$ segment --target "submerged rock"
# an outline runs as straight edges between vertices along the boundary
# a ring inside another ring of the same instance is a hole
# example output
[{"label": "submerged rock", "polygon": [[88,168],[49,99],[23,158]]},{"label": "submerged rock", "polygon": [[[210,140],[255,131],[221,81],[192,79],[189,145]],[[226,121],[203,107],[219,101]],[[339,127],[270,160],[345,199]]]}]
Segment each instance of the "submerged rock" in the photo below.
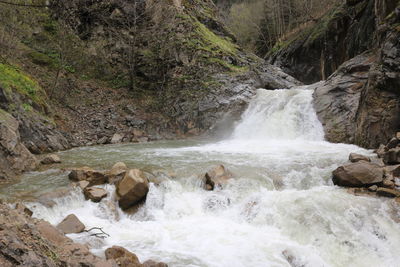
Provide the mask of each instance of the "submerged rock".
[{"label": "submerged rock", "polygon": [[363,155],[358,154],[354,153],[350,153],[349,158],[350,162],[354,162],[353,163],[360,161],[365,161],[370,162],[371,160],[371,159]]},{"label": "submerged rock", "polygon": [[107,196],[107,191],[101,188],[91,187],[87,187],[83,190],[86,199],[89,199],[94,202],[99,202],[104,198]]},{"label": "submerged rock", "polygon": [[59,156],[54,154],[50,155],[48,155],[41,160],[41,163],[46,165],[47,164],[52,164],[61,163],[61,160]]},{"label": "submerged rock", "polygon": [[337,169],[332,172],[333,176],[332,180],[335,185],[353,187],[361,187],[374,184],[379,183],[383,181],[383,168],[378,165],[363,161],[353,163],[346,165],[338,167]]},{"label": "submerged rock", "polygon": [[76,233],[80,233],[84,231],[85,227],[85,225],[73,214],[71,214],[62,220],[62,222],[57,225],[57,228],[65,234]]},{"label": "submerged rock", "polygon": [[127,209],[132,206],[138,203],[145,198],[149,190],[149,184],[147,179],[145,175],[141,170],[137,169],[132,169],[127,172],[122,180],[118,182],[117,187],[117,194],[119,197],[119,206],[123,209]]},{"label": "submerged rock", "polygon": [[227,183],[229,179],[233,177],[232,173],[226,169],[223,165],[219,165],[209,170],[204,176],[203,180],[205,187],[206,190],[213,190],[216,188],[222,188]]}]

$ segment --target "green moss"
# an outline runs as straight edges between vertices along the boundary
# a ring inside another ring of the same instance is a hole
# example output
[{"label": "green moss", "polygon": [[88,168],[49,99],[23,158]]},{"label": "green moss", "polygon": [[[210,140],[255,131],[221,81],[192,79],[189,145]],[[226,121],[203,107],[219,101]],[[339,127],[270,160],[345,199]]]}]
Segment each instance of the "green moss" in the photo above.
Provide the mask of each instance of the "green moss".
[{"label": "green moss", "polygon": [[55,66],[56,64],[55,60],[48,56],[42,53],[35,51],[31,51],[33,52],[28,53],[28,57],[31,59],[34,64],[42,66]]},{"label": "green moss", "polygon": [[33,110],[32,106],[31,105],[27,103],[23,103],[23,105],[22,106],[25,111],[30,112]]},{"label": "green moss", "polygon": [[18,69],[12,66],[4,64],[0,64],[0,84],[6,91],[10,92],[13,90],[15,90],[21,94],[27,96],[35,102],[39,104],[43,104],[42,96],[44,95],[43,89],[39,86],[37,82],[27,75]]},{"label": "green moss", "polygon": [[237,52],[237,46],[231,41],[229,39],[218,36],[211,31],[203,24],[196,20],[194,24],[196,27],[196,31],[199,36],[209,45],[212,47],[210,48],[216,48],[221,51],[226,53],[235,55]]},{"label": "green moss", "polygon": [[223,60],[216,58],[209,58],[208,61],[213,63],[217,63],[222,66],[225,67],[228,71],[235,72],[244,72],[249,70],[249,67],[247,66],[241,67],[243,66],[237,66],[229,63]]}]

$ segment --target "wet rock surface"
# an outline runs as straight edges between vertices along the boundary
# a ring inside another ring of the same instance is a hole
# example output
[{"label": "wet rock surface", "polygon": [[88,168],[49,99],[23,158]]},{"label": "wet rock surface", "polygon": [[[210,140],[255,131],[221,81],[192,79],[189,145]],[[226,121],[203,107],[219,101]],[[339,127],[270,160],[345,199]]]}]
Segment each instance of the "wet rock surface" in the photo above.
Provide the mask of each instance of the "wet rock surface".
[{"label": "wet rock surface", "polygon": [[233,176],[233,174],[222,165],[219,165],[209,170],[204,176],[203,181],[202,179],[205,189],[207,190],[222,189]]},{"label": "wet rock surface", "polygon": [[84,194],[86,199],[88,199],[94,202],[100,202],[103,198],[107,197],[107,191],[101,188],[91,187],[85,187],[83,191]]},{"label": "wet rock surface", "polygon": [[400,134],[396,133],[395,137],[391,138],[386,145],[381,144],[378,149],[375,150],[378,158],[370,158],[362,155],[351,153],[349,159],[352,163],[341,166],[332,172],[332,180],[335,185],[347,187],[357,187],[355,188],[350,188],[348,192],[357,195],[367,195],[394,198],[400,197],[400,165],[395,156],[392,159],[393,150],[400,149]]},{"label": "wet rock surface", "polygon": [[350,186],[359,187],[366,186],[378,183],[383,182],[383,168],[378,165],[362,161],[354,163],[338,167],[333,173],[333,177],[332,179],[334,184],[342,186]]},{"label": "wet rock surface", "polygon": [[116,191],[119,197],[118,201],[119,205],[122,209],[127,209],[133,206],[138,203],[145,198],[149,190],[149,184],[146,176],[141,170],[137,169],[132,169],[127,172],[122,180],[118,182]]},{"label": "wet rock surface", "polygon": [[32,218],[20,210],[11,209],[7,204],[0,203],[0,265],[5,267],[22,266],[85,266],[96,267],[94,266],[115,267],[118,265],[113,261],[107,261],[91,254],[88,248],[84,245],[75,243],[70,239],[66,237],[58,230],[45,221]]}]

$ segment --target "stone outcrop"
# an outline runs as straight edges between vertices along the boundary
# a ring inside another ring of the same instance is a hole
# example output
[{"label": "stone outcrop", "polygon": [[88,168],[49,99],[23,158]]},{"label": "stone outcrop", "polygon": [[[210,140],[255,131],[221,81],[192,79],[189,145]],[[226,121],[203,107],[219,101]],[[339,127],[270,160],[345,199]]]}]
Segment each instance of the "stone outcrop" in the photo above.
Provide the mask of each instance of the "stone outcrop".
[{"label": "stone outcrop", "polygon": [[334,184],[341,186],[356,187],[361,187],[379,183],[383,182],[384,174],[383,167],[375,164],[363,161],[358,161],[360,162],[353,163],[338,167],[333,173],[333,177],[332,179]]},{"label": "stone outcrop", "polygon": [[145,198],[149,190],[149,184],[146,176],[141,170],[137,169],[131,169],[125,174],[124,178],[117,183],[116,190],[117,194],[119,198],[118,202],[120,207],[123,209],[127,209],[133,206],[138,203]]},{"label": "stone outcrop", "polygon": [[314,106],[318,116],[324,127],[325,137],[328,141],[342,143],[355,143],[355,137],[357,113],[364,85],[368,78],[368,73],[374,57],[370,54],[362,54],[346,62],[332,75],[315,90],[313,95],[314,101]]},{"label": "stone outcrop", "polygon": [[20,174],[25,171],[33,170],[38,164],[37,159],[30,152],[21,141],[18,129],[19,129],[19,124],[17,120],[12,116],[8,113],[0,109],[0,182],[5,181],[12,177]]},{"label": "stone outcrop", "polygon": [[74,214],[70,214],[65,218],[57,225],[57,229],[58,229],[64,233],[64,234],[79,233],[83,232],[85,230],[85,226]]},{"label": "stone outcrop", "polygon": [[4,267],[23,266],[69,266],[108,267],[117,267],[117,264],[111,260],[107,261],[91,254],[87,246],[75,243],[50,224],[42,220],[38,220],[31,217],[20,210],[11,209],[9,205],[0,203],[0,266]]},{"label": "stone outcrop", "polygon": [[324,16],[314,21],[310,21],[308,27],[300,31],[296,34],[289,35],[289,39],[280,41],[268,56],[270,62],[280,67],[287,73],[305,83],[313,83],[318,81],[327,79],[331,74],[335,72],[342,63],[374,47],[374,36],[377,30],[375,7],[375,0],[356,1],[338,2],[336,6],[326,12]]}]

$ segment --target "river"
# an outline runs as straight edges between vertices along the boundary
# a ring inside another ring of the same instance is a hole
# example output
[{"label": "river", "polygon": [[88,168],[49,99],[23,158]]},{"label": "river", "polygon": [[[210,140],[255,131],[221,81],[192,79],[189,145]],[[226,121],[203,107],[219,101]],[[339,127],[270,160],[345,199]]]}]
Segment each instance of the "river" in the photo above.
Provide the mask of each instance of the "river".
[{"label": "river", "polygon": [[[85,201],[82,193],[75,189],[68,195],[56,200],[56,205],[51,208],[32,202],[27,204],[34,212],[34,216],[56,224],[69,214],[73,213],[88,227],[101,227],[111,236],[104,239],[92,237],[87,233],[68,235],[76,241],[89,244],[95,254],[103,256],[105,248],[115,245],[123,246],[138,255],[141,261],[151,259],[165,262],[172,266],[214,266],[218,267],[261,266],[400,266],[400,225],[395,220],[397,210],[390,199],[355,196],[332,184],[331,173],[336,167],[346,162],[351,151],[373,157],[372,152],[353,145],[335,144],[324,141],[323,130],[312,106],[312,91],[305,87],[287,90],[259,90],[233,131],[230,138],[216,142],[194,140],[153,142],[142,144],[123,144],[78,148],[58,153],[64,162],[56,168],[26,174],[21,182],[1,189],[0,194],[13,198],[29,199],[44,192],[52,191],[68,184],[67,172],[59,169],[66,167],[88,166],[99,169],[109,169],[115,162],[123,161],[131,168],[139,168],[150,172],[161,170],[174,178],[165,180],[158,186],[152,184],[145,204],[134,214],[128,215],[115,206],[114,186],[104,185],[110,195],[100,203]],[[206,191],[201,188],[198,176],[216,164],[224,164],[235,176],[224,189],[216,191]]]}]

